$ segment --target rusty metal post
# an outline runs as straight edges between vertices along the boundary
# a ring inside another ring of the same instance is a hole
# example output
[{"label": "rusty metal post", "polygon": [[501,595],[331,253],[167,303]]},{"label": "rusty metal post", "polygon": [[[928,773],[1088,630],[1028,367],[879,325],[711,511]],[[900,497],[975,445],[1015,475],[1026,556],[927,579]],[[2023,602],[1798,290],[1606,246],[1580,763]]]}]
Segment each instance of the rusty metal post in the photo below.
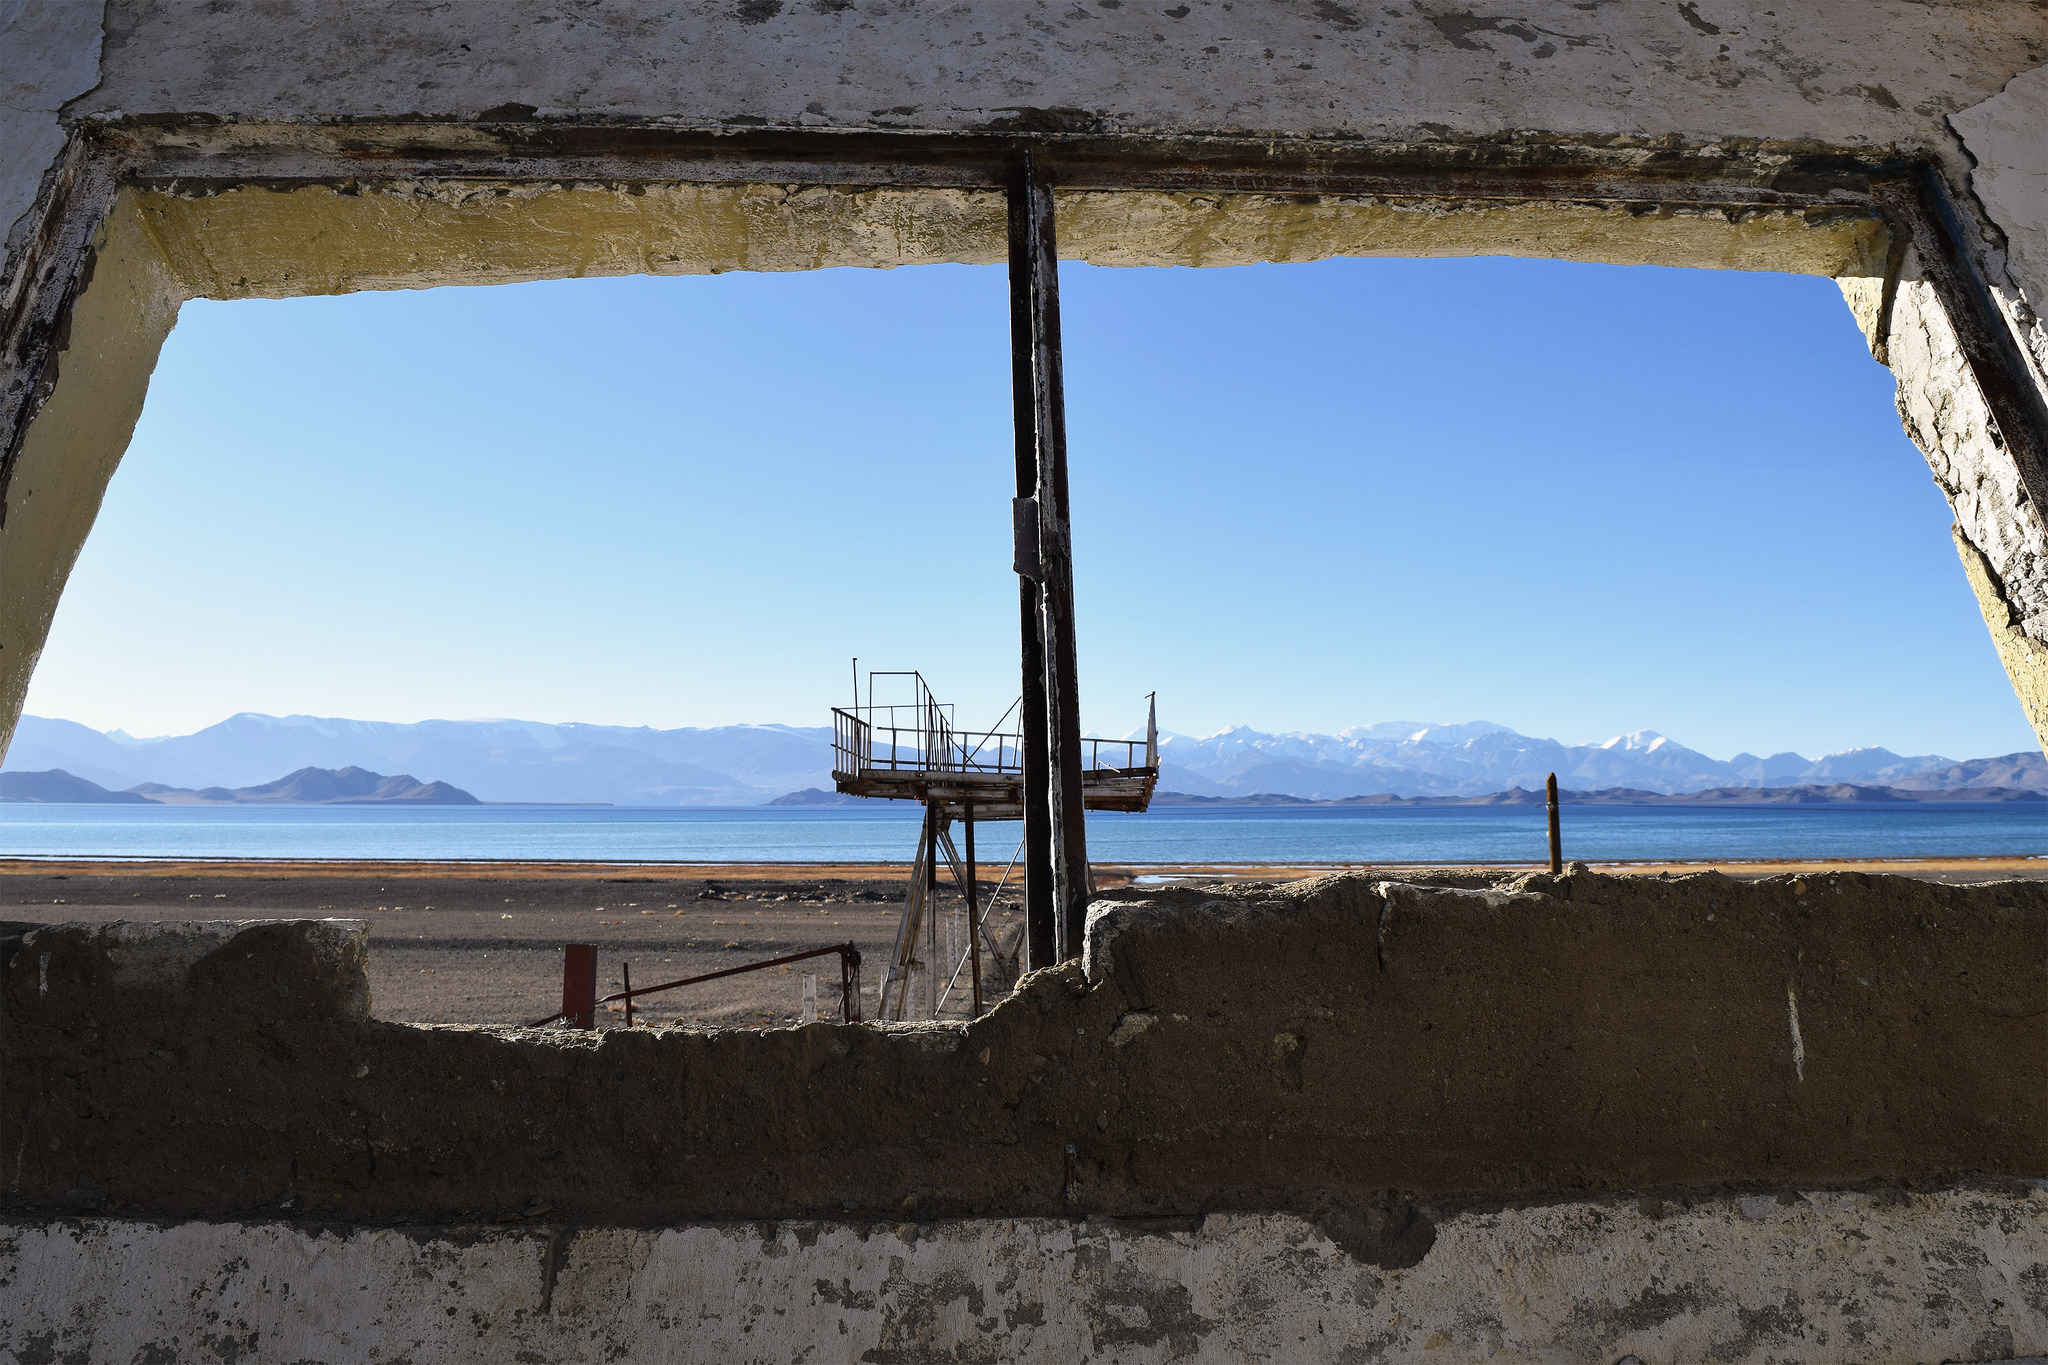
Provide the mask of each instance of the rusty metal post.
[{"label": "rusty metal post", "polygon": [[1546,784],[1546,797],[1548,828],[1550,871],[1553,876],[1562,874],[1561,842],[1558,787],[1556,775],[1553,771],[1548,776]]},{"label": "rusty metal post", "polygon": [[566,944],[564,950],[564,972],[562,1002],[562,1017],[574,1028],[590,1030],[595,1027],[596,1002],[597,948],[592,944]]},{"label": "rusty metal post", "polygon": [[858,968],[861,960],[860,952],[850,943],[843,946],[839,952],[842,977],[842,1023],[860,1023]]},{"label": "rusty metal post", "polygon": [[622,984],[625,994],[623,1002],[624,1008],[624,1027],[631,1029],[634,1021],[634,1007],[629,962],[622,962]]},{"label": "rusty metal post", "polygon": [[1019,533],[1036,524],[1036,554],[1019,545],[1016,567],[1037,573],[1024,576],[1023,687],[1028,965],[1033,969],[1078,956],[1086,908],[1086,854],[1058,293],[1057,251],[1051,176],[1041,157],[1027,149],[1009,187],[1010,292]]},{"label": "rusty metal post", "polygon": [[979,949],[981,932],[978,903],[978,873],[976,857],[974,808],[971,800],[964,807],[965,858],[967,877],[965,889],[968,913],[968,929],[972,987],[971,1018],[978,1019],[983,1010],[982,977]]},{"label": "rusty metal post", "polygon": [[1010,305],[1016,500],[1013,505],[1013,567],[1018,575],[1020,614],[1019,762],[1021,767],[1025,930],[1022,955],[1026,972],[1057,962],[1054,897],[1045,653],[1042,635],[1038,511],[1037,410],[1035,400],[1027,196],[1018,184],[1009,193]]}]

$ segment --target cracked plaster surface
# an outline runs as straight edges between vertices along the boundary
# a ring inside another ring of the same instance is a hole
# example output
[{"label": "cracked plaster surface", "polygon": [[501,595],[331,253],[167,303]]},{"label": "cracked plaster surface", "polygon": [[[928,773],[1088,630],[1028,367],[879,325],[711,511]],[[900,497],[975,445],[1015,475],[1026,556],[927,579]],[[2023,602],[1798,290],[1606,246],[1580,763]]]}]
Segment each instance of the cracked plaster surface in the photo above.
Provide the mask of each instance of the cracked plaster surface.
[{"label": "cracked plaster surface", "polygon": [[1969,184],[1981,207],[2006,240],[1992,262],[1993,285],[2006,312],[2043,373],[2048,373],[2048,330],[2041,317],[2048,294],[2048,67],[2039,67],[2015,76],[1996,96],[1948,118],[1973,159]]},{"label": "cracked plaster surface", "polygon": [[1440,0],[1398,6],[1341,2],[1248,7],[1223,1],[971,5],[830,0],[564,5],[515,0],[483,7],[385,3],[278,7],[257,25],[232,8],[111,0],[105,85],[79,111],[96,116],[188,109],[253,120],[476,115],[516,102],[535,117],[646,118],[691,125],[946,130],[1046,126],[1102,131],[1434,138],[1547,130],[1568,135],[1741,138],[1863,146],[1945,141],[1941,116],[1991,97],[2011,74],[2048,60],[2048,29],[2036,8],[2016,0],[1983,0],[1966,23],[1945,8],[1894,0],[1814,0],[1796,7],[1731,0],[1639,6],[1535,0],[1500,18]]},{"label": "cracked plaster surface", "polygon": [[15,234],[34,203],[44,172],[61,154],[68,134],[59,116],[64,104],[92,90],[99,80],[102,4],[97,0],[0,0],[0,47],[7,55],[0,67],[0,243],[5,243],[5,257],[13,256]]},{"label": "cracked plaster surface", "polygon": [[1434,1360],[1449,1364],[1621,1359],[1758,1362],[1806,1359],[1984,1360],[2048,1351],[2048,1200],[2038,1185],[1913,1193],[1779,1192],[1561,1203],[1454,1214],[1419,1265],[1388,1270],[1358,1262],[1302,1218],[1280,1213],[1215,1213],[1174,1228],[1142,1230],[1113,1220],[975,1219],[893,1225],[796,1221],[630,1229],[491,1228],[383,1229],[264,1223],[144,1223],[97,1219],[0,1226],[0,1348],[21,1358],[363,1360],[660,1359],[690,1361],[1085,1359],[1124,1362]]}]

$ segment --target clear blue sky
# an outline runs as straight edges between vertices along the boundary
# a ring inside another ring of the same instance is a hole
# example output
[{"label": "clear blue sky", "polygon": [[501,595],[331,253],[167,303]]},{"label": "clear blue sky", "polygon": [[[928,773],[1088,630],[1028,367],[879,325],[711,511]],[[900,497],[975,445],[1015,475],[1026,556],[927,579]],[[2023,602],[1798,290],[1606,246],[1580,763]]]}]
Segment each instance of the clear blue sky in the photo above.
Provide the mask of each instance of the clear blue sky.
[{"label": "clear blue sky", "polygon": [[[1949,544],[1948,513],[1832,283],[1795,277],[1468,258],[1195,270],[1062,269],[1084,717],[1099,734],[1128,732],[1154,688],[1166,729],[1324,729],[1389,719],[1491,720],[1574,743],[1650,727],[1715,756],[1868,745],[1972,757],[2033,746]],[[483,716],[674,726],[756,721],[820,724],[849,690],[849,665],[923,668],[971,721],[990,721],[1015,694],[1016,597],[1008,544],[1012,467],[1005,283],[1000,267],[637,278],[186,306],[157,371],[142,422],[60,609],[28,709],[140,734],[184,732],[243,709],[394,720]]]}]

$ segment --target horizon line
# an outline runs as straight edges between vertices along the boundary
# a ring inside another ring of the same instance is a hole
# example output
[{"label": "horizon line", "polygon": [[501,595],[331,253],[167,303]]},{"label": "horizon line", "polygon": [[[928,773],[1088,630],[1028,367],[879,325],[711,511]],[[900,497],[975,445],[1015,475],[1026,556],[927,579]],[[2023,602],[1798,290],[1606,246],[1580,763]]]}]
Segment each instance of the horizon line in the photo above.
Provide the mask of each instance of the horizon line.
[{"label": "horizon line", "polygon": [[[1903,754],[1876,743],[1823,752],[1811,758],[1799,750],[1787,749],[1764,755],[1745,748],[1726,758],[1717,758],[1649,727],[1619,733],[1606,740],[1573,742],[1523,732],[1501,723],[1484,720],[1453,722],[1400,720],[1354,723],[1329,732],[1303,729],[1264,731],[1244,722],[1234,722],[1205,735],[1159,730],[1161,744],[1180,738],[1202,744],[1241,730],[1269,739],[1345,739],[1349,732],[1392,726],[1411,727],[1419,730],[1448,730],[1482,726],[1523,739],[1570,749],[1611,749],[1622,742],[1645,736],[1717,763],[1732,763],[1743,757],[1767,760],[1789,755],[1810,763],[1877,750],[1904,759],[1938,759],[1955,764],[2035,752],[2030,748],[1960,760],[1941,753]],[[830,726],[801,726],[782,721],[743,721],[714,725],[659,726],[587,721],[539,721],[510,716],[431,716],[415,721],[371,720],[294,711],[283,715],[244,709],[186,732],[137,736],[118,726],[102,729],[85,722],[24,712],[20,719],[51,721],[79,726],[118,742],[145,744],[188,738],[242,717],[274,721],[307,720],[405,728],[437,724],[470,725],[505,724],[554,728],[577,727],[669,733],[748,729],[774,729],[786,731],[829,731]],[[1411,738],[1385,742],[1414,742]]]}]

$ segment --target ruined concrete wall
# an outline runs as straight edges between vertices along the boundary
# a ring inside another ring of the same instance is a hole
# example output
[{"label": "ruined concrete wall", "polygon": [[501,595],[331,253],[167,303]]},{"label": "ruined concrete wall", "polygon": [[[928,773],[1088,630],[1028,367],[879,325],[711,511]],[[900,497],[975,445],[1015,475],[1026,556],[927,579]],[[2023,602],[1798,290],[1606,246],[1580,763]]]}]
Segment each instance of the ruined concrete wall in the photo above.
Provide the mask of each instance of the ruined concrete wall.
[{"label": "ruined concrete wall", "polygon": [[1643,882],[1582,873],[1486,893],[1328,877],[1275,890],[1121,895],[1096,902],[1083,964],[1035,974],[1016,996],[973,1025],[813,1026],[764,1033],[564,1032],[392,1025],[367,1018],[360,927],[332,921],[209,926],[172,940],[139,928],[40,927],[7,965],[0,1150],[9,1153],[4,1208],[146,1216],[273,1216],[286,1202],[308,1216],[362,1220],[513,1216],[538,1203],[580,1220],[844,1216],[1183,1216],[1222,1208],[1294,1209],[1364,1255],[1398,1263],[1426,1250],[1432,1208],[1531,1192],[2048,1175],[2047,887],[2029,882],[1962,889],[1861,874],[1740,884],[1715,874]]},{"label": "ruined concrete wall", "polygon": [[0,1057],[0,1349],[22,1359],[558,1359],[1183,1360],[1710,1361],[1999,1359],[2048,1351],[2047,890],[2033,883],[1955,888],[1884,877],[1614,879],[1581,873],[1468,890],[1340,876],[1280,888],[1120,893],[1092,907],[1085,963],[1043,974],[975,1025],[808,1026],[758,1034],[622,1030],[589,1035],[380,1024],[368,1019],[361,927],[344,922],[36,927],[8,941]]}]

